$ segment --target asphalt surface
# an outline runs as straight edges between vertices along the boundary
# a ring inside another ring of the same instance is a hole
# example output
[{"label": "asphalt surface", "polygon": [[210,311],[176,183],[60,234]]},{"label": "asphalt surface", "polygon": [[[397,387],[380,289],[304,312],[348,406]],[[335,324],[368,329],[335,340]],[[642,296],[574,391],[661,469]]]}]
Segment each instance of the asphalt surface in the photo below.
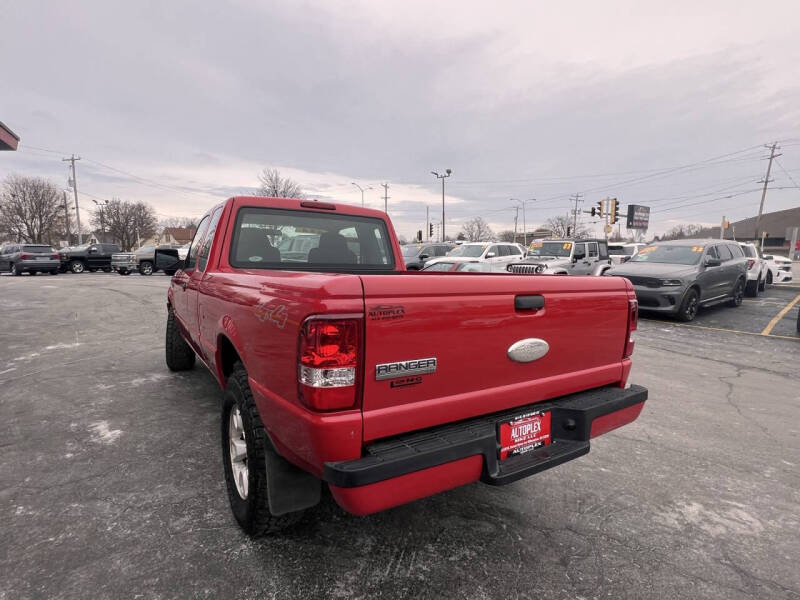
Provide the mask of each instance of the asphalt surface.
[{"label": "asphalt surface", "polygon": [[642,319],[631,381],[649,387],[650,398],[638,422],[594,441],[590,455],[506,487],[471,485],[370,517],[349,517],[328,499],[295,528],[281,536],[252,541],[240,532],[227,506],[219,446],[219,389],[201,365],[186,374],[168,373],[163,360],[166,278],[96,274],[0,278],[0,599],[69,598],[800,598],[800,339],[794,329],[797,305],[772,327],[771,337],[760,333],[800,292],[800,288],[775,288],[737,309],[717,308],[701,312],[695,324],[684,326],[665,319]]}]

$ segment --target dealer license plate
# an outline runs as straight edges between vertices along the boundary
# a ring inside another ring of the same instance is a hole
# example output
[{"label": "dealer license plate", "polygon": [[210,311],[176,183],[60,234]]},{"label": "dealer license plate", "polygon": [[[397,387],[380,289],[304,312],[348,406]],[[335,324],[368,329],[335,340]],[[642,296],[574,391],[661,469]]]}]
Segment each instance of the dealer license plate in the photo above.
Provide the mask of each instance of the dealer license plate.
[{"label": "dealer license plate", "polygon": [[534,412],[518,416],[513,419],[498,424],[498,436],[500,447],[500,460],[505,459],[509,457],[525,453],[550,444],[551,440],[551,412]]}]

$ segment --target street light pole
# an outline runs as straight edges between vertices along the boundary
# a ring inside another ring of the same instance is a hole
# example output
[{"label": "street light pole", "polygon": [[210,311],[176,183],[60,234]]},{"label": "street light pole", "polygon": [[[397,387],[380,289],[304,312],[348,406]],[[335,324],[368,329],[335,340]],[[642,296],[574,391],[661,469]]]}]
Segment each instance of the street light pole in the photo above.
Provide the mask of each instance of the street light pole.
[{"label": "street light pole", "polygon": [[367,189],[373,189],[370,185],[365,188],[354,182],[350,182],[355,186],[361,191],[362,207],[364,207],[364,191]]},{"label": "street light pole", "polygon": [[451,169],[447,168],[444,174],[440,175],[437,171],[431,171],[431,174],[435,176],[436,178],[441,179],[442,185],[442,219],[441,234],[440,241],[443,242],[445,241],[445,179],[451,175],[452,171]]}]

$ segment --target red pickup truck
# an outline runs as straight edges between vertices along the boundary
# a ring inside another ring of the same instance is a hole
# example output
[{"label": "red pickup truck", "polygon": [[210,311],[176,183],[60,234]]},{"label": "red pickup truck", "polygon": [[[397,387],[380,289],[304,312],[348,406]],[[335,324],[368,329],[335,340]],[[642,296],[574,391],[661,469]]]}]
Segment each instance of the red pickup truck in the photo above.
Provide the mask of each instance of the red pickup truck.
[{"label": "red pickup truck", "polygon": [[191,369],[199,356],[224,389],[221,423],[222,452],[228,495],[236,519],[251,536],[278,530],[295,521],[301,512],[319,502],[323,482],[343,509],[358,515],[370,514],[474,481],[501,486],[589,453],[590,439],[635,420],[644,406],[648,390],[627,383],[637,324],[637,301],[631,284],[622,277],[572,277],[477,273],[407,272],[392,225],[385,213],[352,206],[296,199],[236,197],[213,208],[202,219],[183,266],[172,278],[168,294],[166,361],[172,371]]}]

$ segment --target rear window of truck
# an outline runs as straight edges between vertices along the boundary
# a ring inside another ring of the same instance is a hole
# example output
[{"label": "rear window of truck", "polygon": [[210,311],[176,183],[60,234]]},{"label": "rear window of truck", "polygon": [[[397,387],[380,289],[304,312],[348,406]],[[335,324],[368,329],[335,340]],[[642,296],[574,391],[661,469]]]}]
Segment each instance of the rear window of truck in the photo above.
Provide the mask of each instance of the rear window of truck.
[{"label": "rear window of truck", "polygon": [[260,269],[355,271],[394,270],[395,262],[385,221],[374,218],[303,211],[252,207],[242,207],[237,213],[229,259],[231,266],[239,268]]}]

